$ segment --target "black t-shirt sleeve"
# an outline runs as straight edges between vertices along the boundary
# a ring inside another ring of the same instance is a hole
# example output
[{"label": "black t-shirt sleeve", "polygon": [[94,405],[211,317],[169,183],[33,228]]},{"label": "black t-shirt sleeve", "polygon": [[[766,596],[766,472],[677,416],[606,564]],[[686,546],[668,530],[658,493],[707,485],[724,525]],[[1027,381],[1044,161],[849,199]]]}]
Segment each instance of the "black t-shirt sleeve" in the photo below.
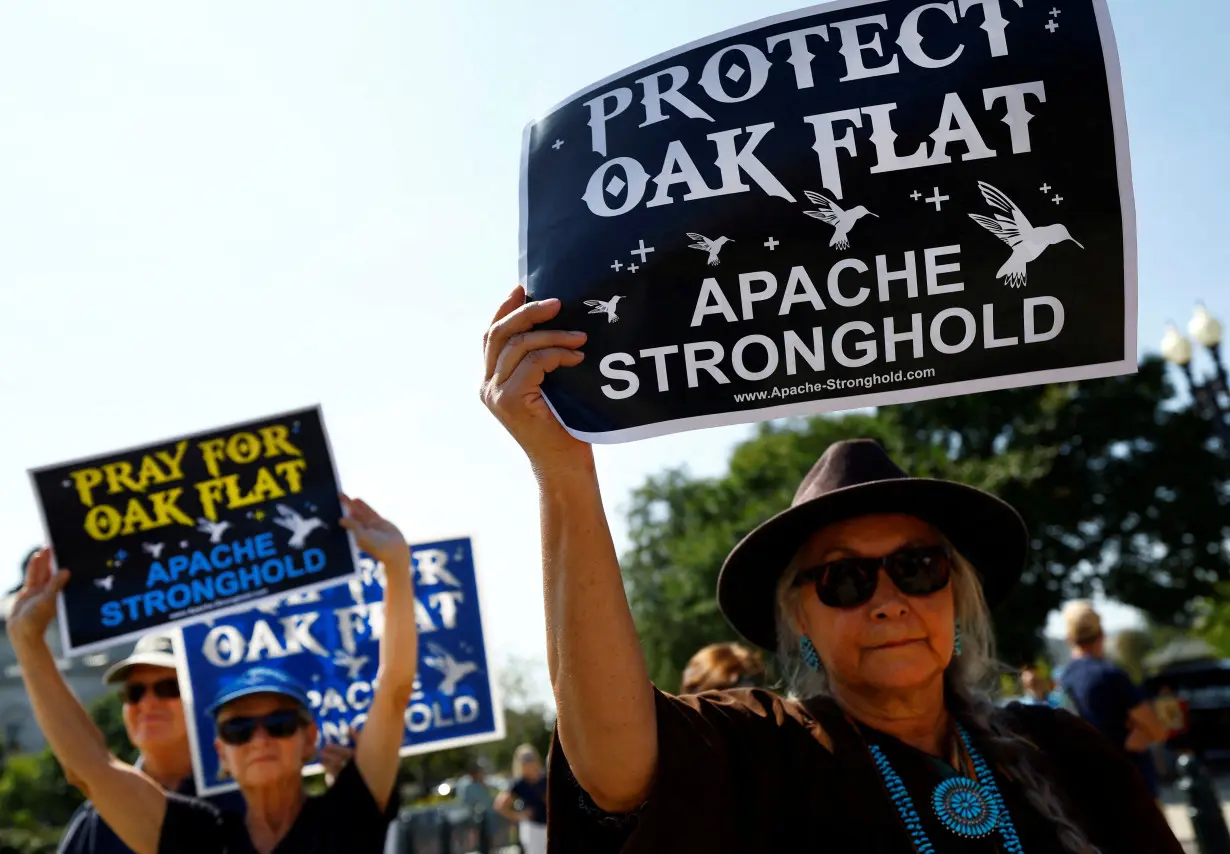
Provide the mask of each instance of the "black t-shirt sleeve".
[{"label": "black t-shirt sleeve", "polygon": [[356,842],[362,841],[362,845],[356,845],[352,850],[364,852],[375,839],[382,845],[390,822],[397,815],[398,803],[395,787],[385,810],[381,810],[376,799],[364,780],[355,762],[351,761],[340,771],[332,786],[308,807],[321,812],[320,824],[326,827],[345,827],[354,833]]},{"label": "black t-shirt sleeve", "polygon": [[628,815],[613,815],[602,812],[574,778],[556,733],[548,760],[548,839],[550,854],[579,851],[596,854],[678,851],[729,852],[754,849],[765,831],[762,823],[780,809],[787,756],[799,743],[782,735],[785,729],[798,723],[788,717],[779,698],[762,691],[710,692],[678,698],[655,690],[658,746],[658,762],[654,781],[644,804]]},{"label": "black t-shirt sleeve", "polygon": [[93,811],[92,805],[87,801],[79,806],[72,816],[58,845],[56,854],[90,854],[92,843],[90,836],[91,815]]},{"label": "black t-shirt sleeve", "polygon": [[214,806],[203,800],[168,792],[166,813],[159,838],[159,854],[224,854],[228,846],[224,815]]},{"label": "black t-shirt sleeve", "polygon": [[1066,797],[1080,812],[1083,825],[1094,843],[1104,852],[1149,852],[1153,854],[1183,854],[1183,850],[1140,774],[1125,752],[1113,745],[1094,728],[1068,712],[1045,707],[1014,704],[1009,710],[1048,760]]}]

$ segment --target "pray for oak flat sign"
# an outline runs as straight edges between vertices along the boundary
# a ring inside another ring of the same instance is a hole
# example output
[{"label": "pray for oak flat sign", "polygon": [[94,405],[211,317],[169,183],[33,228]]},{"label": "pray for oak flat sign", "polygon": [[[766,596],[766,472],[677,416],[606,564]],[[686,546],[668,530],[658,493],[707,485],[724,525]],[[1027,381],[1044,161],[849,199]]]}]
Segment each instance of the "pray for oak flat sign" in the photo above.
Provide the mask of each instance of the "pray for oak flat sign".
[{"label": "pray for oak flat sign", "polygon": [[521,274],[531,298],[559,297],[564,306],[553,326],[586,331],[585,362],[550,374],[543,388],[551,408],[573,435],[590,442],[620,442],[689,429],[1135,371],[1136,282],[1134,217],[1125,121],[1117,55],[1105,0],[887,0],[832,3],[760,21],[658,56],[586,89],[528,126],[524,138],[521,211]]},{"label": "pray for oak flat sign", "polygon": [[31,474],[49,543],[54,547],[57,564],[73,573],[58,602],[62,648],[68,656],[108,647],[152,631],[245,609],[272,597],[337,584],[357,573],[358,548],[352,536],[337,524],[342,514],[337,475],[321,411],[316,407],[35,470]]}]

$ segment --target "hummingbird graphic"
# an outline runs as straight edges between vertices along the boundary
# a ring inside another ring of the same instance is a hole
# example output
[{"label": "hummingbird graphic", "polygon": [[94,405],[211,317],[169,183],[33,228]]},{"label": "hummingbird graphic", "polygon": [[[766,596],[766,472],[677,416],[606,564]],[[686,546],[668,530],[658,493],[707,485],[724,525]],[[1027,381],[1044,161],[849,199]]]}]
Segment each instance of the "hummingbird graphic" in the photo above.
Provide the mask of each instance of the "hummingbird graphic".
[{"label": "hummingbird graphic", "polygon": [[447,650],[435,643],[428,643],[427,647],[432,657],[423,657],[423,663],[443,674],[443,678],[438,689],[447,696],[453,696],[461,679],[479,669],[477,663],[469,661],[458,662]]},{"label": "hummingbird graphic", "polygon": [[230,523],[226,521],[213,522],[205,518],[198,518],[198,524],[197,531],[208,534],[212,545],[220,543],[224,532],[230,527]]},{"label": "hummingbird graphic", "polygon": [[833,226],[835,231],[828,245],[843,251],[849,248],[848,235],[857,220],[866,215],[877,216],[861,204],[845,211],[831,199],[817,192],[805,191],[805,196],[813,203],[819,206],[819,210],[804,211],[805,214]]},{"label": "hummingbird graphic", "polygon": [[616,322],[620,319],[616,313],[616,306],[619,300],[623,298],[621,295],[617,295],[606,301],[596,300],[588,300],[584,301],[585,305],[591,307],[589,314],[606,314],[608,323],[612,323]]},{"label": "hummingbird graphic", "polygon": [[343,650],[336,650],[334,654],[333,664],[338,667],[346,668],[348,679],[355,682],[360,676],[363,668],[370,659],[370,656],[353,656]]},{"label": "hummingbird graphic", "polygon": [[273,519],[273,523],[290,531],[292,535],[287,546],[298,549],[303,549],[309,534],[318,528],[328,527],[319,518],[313,517],[305,519],[301,514],[286,505],[278,504],[274,506],[279,516]]},{"label": "hummingbird graphic", "polygon": [[1012,254],[996,274],[996,279],[1006,279],[1006,284],[1013,288],[1025,286],[1027,282],[1027,264],[1038,258],[1048,246],[1070,240],[1083,249],[1082,245],[1071,236],[1063,224],[1055,224],[1038,227],[1032,226],[1021,210],[1003,193],[995,187],[980,181],[978,186],[986,202],[992,207],[1009,214],[1011,218],[998,214],[993,218],[974,214],[968,214],[973,220],[1012,248]]},{"label": "hummingbird graphic", "polygon": [[714,266],[720,264],[719,254],[722,248],[726,243],[735,241],[727,237],[721,236],[714,240],[712,240],[702,235],[695,233],[687,233],[687,237],[697,242],[688,247],[704,251],[708,253],[707,265]]}]

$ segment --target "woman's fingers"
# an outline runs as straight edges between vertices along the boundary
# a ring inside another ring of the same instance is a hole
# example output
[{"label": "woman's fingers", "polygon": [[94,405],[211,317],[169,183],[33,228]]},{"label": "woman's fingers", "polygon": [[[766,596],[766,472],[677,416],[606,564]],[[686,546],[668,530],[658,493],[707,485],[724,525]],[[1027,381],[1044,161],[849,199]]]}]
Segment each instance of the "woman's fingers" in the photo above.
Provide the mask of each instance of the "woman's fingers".
[{"label": "woman's fingers", "polygon": [[559,330],[536,330],[516,334],[509,338],[503,349],[499,354],[493,378],[497,385],[503,383],[510,377],[527,353],[555,347],[570,349],[574,349],[583,345],[587,337],[584,332]]},{"label": "woman's fingers", "polygon": [[46,584],[50,577],[51,552],[49,548],[44,547],[32,556],[26,567],[25,586],[32,590],[37,590]]},{"label": "woman's fingers", "polygon": [[501,305],[492,319],[484,333],[483,341],[485,349],[492,328],[505,317],[525,302],[525,289],[519,284],[518,284]]},{"label": "woman's fingers", "polygon": [[343,505],[349,513],[349,517],[343,517],[342,524],[347,527],[344,522],[348,518],[353,523],[364,525],[370,524],[375,519],[379,518],[378,514],[367,504],[362,499],[352,498],[343,494],[341,497]]},{"label": "woman's fingers", "polygon": [[527,392],[538,389],[547,374],[562,366],[571,367],[580,364],[584,357],[584,352],[558,347],[530,351],[520,362],[514,370],[508,381],[501,385],[499,391],[500,398],[510,396],[516,399],[524,396]]},{"label": "woman's fingers", "polygon": [[489,330],[486,345],[486,368],[484,376],[485,381],[490,380],[494,374],[499,356],[508,341],[513,335],[530,331],[535,325],[548,321],[558,313],[561,305],[557,298],[542,301],[526,303],[494,323]]}]

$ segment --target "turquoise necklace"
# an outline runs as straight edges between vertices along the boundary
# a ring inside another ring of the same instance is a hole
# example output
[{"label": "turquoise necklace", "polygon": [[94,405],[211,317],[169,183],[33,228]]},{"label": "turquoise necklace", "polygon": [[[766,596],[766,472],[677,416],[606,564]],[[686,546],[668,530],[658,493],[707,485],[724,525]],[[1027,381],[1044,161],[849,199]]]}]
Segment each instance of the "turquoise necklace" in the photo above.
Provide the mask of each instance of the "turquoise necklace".
[{"label": "turquoise necklace", "polygon": [[[974,780],[960,774],[944,780],[935,787],[930,800],[932,808],[940,822],[956,835],[971,838],[985,837],[998,830],[1004,844],[1006,854],[1024,854],[1009,813],[988,766],[972,744],[964,728],[957,724],[956,729],[965,752],[973,768]],[[913,802],[904,784],[878,745],[868,744],[868,748],[878,771],[918,854],[937,854],[937,850],[928,838]]]}]

